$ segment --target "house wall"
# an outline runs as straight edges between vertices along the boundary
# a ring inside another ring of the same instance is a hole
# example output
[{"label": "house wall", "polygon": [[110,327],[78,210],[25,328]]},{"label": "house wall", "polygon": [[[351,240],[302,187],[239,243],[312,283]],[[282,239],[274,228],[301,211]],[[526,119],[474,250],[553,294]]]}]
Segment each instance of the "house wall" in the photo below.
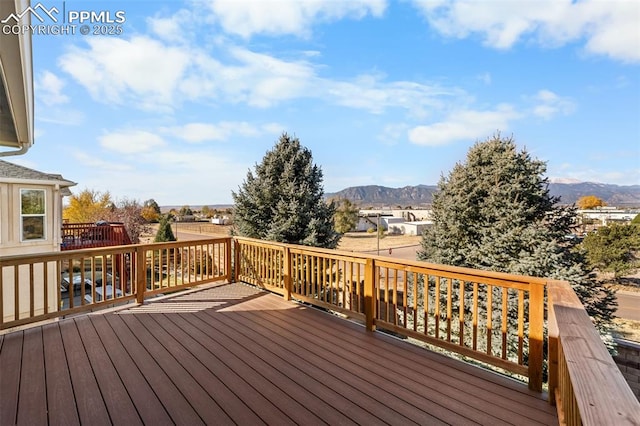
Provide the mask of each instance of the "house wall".
[{"label": "house wall", "polygon": [[[59,188],[54,185],[45,185],[14,183],[0,183],[0,257],[27,254],[48,253],[60,250],[60,238],[62,203],[62,199]],[[45,293],[45,272],[42,264],[35,264],[32,273],[26,265],[19,268],[16,281],[16,274],[13,267],[2,268],[2,315],[6,321],[15,319],[15,293],[17,288],[19,293],[18,318],[29,316],[32,304],[35,315],[43,313],[46,303],[49,312],[58,309],[57,294],[55,284],[58,280],[56,264],[51,262],[47,268],[46,281],[53,284],[48,286]],[[45,191],[45,238],[41,240],[22,241],[20,189],[37,189]]]},{"label": "house wall", "polygon": [[[59,187],[52,185],[43,185],[0,182],[0,256],[5,256],[60,251],[60,244],[62,200]],[[21,227],[20,194],[20,189],[43,189],[45,193],[45,238],[40,240],[21,241],[22,231]]]}]

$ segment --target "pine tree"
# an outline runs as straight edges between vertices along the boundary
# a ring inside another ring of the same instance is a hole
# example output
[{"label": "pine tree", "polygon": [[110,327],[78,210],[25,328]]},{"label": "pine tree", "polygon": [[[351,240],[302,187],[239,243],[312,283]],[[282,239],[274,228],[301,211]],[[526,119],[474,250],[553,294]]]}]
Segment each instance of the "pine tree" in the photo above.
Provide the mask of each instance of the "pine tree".
[{"label": "pine tree", "polygon": [[165,215],[161,219],[159,225],[158,230],[154,239],[154,242],[165,242],[176,241],[176,238],[172,230],[171,225],[169,221],[169,217]]},{"label": "pine tree", "polygon": [[448,176],[440,179],[438,192],[434,194],[433,215],[434,226],[424,232],[418,259],[437,263],[518,274],[566,280],[570,283],[598,328],[604,333],[609,328],[616,306],[614,293],[597,282],[593,270],[589,267],[584,254],[573,242],[564,238],[571,230],[576,218],[575,208],[559,206],[558,199],[550,195],[547,178],[543,177],[546,171],[546,164],[542,161],[534,159],[524,150],[518,151],[513,138],[503,138],[498,134],[485,141],[476,143],[469,151],[465,162],[456,164]]},{"label": "pine tree", "polygon": [[325,203],[322,182],[322,170],[313,164],[311,152],[300,144],[300,140],[283,133],[272,150],[266,153],[261,163],[255,166],[255,174],[249,171],[245,180],[237,193],[232,193],[235,204],[234,222],[238,235],[281,242],[328,248],[335,248],[341,236],[334,230],[333,219],[335,208],[334,202]]}]

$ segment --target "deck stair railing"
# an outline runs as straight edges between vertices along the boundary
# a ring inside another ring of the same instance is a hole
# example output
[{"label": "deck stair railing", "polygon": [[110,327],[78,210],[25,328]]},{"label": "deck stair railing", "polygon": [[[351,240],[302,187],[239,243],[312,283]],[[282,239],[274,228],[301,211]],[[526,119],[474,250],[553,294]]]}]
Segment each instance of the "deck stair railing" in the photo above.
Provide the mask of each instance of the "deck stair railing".
[{"label": "deck stair railing", "polygon": [[103,247],[123,245],[128,245],[132,243],[125,227],[123,223],[115,222],[98,222],[94,223],[64,223],[62,226],[62,239],[61,250],[74,250],[99,247]]},{"label": "deck stair railing", "polygon": [[144,303],[145,298],[203,284],[221,281],[250,283],[281,295],[286,299],[296,299],[361,321],[368,330],[385,329],[399,336],[435,345],[460,355],[525,377],[532,392],[543,390],[544,340],[547,333],[548,394],[550,403],[556,405],[562,425],[640,424],[640,405],[612,359],[575,294],[567,282],[431,264],[422,262],[234,237],[140,245],[129,245],[0,258],[0,330],[122,303]]}]

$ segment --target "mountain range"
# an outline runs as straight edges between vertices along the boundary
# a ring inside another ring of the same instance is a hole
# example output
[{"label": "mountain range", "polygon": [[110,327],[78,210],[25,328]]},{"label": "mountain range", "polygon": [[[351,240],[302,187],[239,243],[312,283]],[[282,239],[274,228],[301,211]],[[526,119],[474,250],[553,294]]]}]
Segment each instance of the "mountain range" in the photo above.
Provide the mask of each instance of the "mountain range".
[{"label": "mountain range", "polygon": [[[400,188],[393,188],[376,185],[350,187],[334,193],[325,194],[326,198],[347,198],[361,207],[370,206],[400,206],[405,207],[410,206],[415,207],[431,204],[433,195],[437,190],[437,185],[425,185],[407,186]],[[553,182],[549,184],[549,189],[552,196],[560,196],[560,204],[573,204],[582,196],[594,195],[606,202],[608,206],[625,207],[640,207],[640,185],[631,185],[627,186],[589,182],[567,183],[559,183]]]}]

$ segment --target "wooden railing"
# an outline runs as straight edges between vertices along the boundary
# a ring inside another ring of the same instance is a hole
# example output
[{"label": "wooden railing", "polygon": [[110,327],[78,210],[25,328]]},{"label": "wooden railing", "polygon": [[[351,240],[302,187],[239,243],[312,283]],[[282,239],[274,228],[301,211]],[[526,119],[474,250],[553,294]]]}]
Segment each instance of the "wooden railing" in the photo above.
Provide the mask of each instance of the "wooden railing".
[{"label": "wooden railing", "polygon": [[556,404],[561,424],[574,425],[640,425],[640,405],[600,338],[578,297],[566,281],[550,281],[548,285],[549,382],[548,386],[551,402]]},{"label": "wooden railing", "polygon": [[381,328],[428,343],[527,377],[530,389],[542,390],[543,342],[545,279],[445,266],[407,260],[402,260],[240,238],[235,238],[236,280],[250,283],[284,295],[362,320],[369,329]]},{"label": "wooden railing", "polygon": [[147,297],[212,282],[230,279],[231,263],[231,238],[223,238],[194,241],[122,246],[69,251],[46,254],[13,256],[0,258],[0,330],[33,322],[77,313],[114,304],[135,301],[141,303]]},{"label": "wooden railing", "polygon": [[61,251],[72,250],[123,245],[127,245],[132,243],[123,223],[111,223],[105,222],[103,223],[64,223],[62,226],[62,238]]}]

